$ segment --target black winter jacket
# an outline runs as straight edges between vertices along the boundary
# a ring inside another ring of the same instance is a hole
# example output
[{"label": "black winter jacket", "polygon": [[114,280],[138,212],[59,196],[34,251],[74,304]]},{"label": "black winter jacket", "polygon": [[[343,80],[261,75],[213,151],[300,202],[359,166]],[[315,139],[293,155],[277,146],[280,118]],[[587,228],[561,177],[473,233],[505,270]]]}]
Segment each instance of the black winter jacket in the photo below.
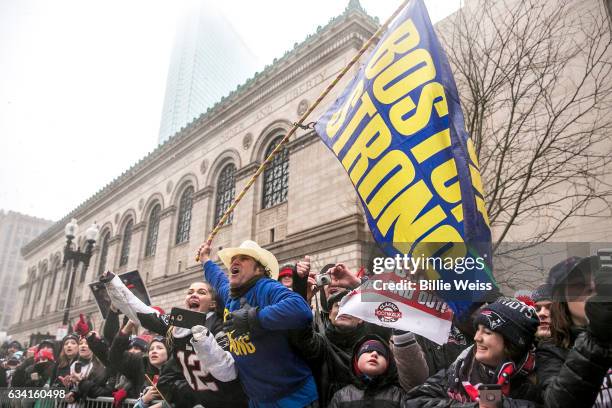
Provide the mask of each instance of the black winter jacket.
[{"label": "black winter jacket", "polygon": [[[400,407],[405,396],[405,393],[399,385],[397,373],[394,358],[392,357],[388,359],[388,367],[386,372],[380,376],[367,380],[363,376],[357,377],[351,362],[351,374],[352,384],[346,386],[335,393],[329,405],[330,408],[357,408],[364,407],[389,408]],[[364,341],[374,339],[382,342],[387,350],[390,357],[392,354],[387,341],[374,334],[370,334],[365,336],[355,343],[351,357],[351,361]]]},{"label": "black winter jacket", "polygon": [[[470,381],[472,375],[471,383],[476,387],[476,383],[487,384],[497,383],[497,373],[493,372],[474,360],[474,346],[466,349],[448,369],[440,371],[428,379],[423,385],[413,388],[407,395],[402,408],[435,408],[450,407],[454,408],[473,407],[478,407],[478,402],[471,402],[462,385],[462,381]],[[509,396],[503,398],[503,406],[512,408],[537,407],[538,393],[537,387],[531,384],[527,377],[518,374],[511,378]],[[478,382],[474,381],[474,376],[479,378]]]},{"label": "black winter jacket", "polygon": [[[109,377],[107,369],[102,365],[97,362],[93,361],[91,367],[87,369],[83,366],[82,373],[85,372],[83,380],[79,382],[77,388],[73,387],[69,390],[75,393],[75,399],[95,398],[106,395],[107,389],[105,386]],[[75,363],[73,362],[70,369],[70,373],[74,373],[74,369]]]},{"label": "black winter jacket", "polygon": [[[25,387],[39,388],[43,387],[51,378],[54,370],[55,364],[53,361],[46,361],[48,362],[36,363],[31,365],[25,369]],[[38,378],[37,380],[32,379],[32,374],[36,373]]]},{"label": "black winter jacket", "polygon": [[326,328],[325,334],[315,332],[313,328],[291,331],[290,340],[292,344],[311,367],[318,389],[319,401],[322,406],[326,406],[336,392],[345,386],[352,383],[351,368],[351,355],[355,343],[367,333],[366,325],[362,324],[349,331],[339,331],[333,325],[329,324]]},{"label": "black winter jacket", "polygon": [[337,391],[353,382],[351,373],[352,361],[352,353],[356,343],[367,334],[373,332],[379,332],[387,342],[390,335],[390,330],[366,323],[360,325],[353,329],[346,331],[339,330],[329,322],[323,335],[312,328],[290,331],[290,340],[292,345],[310,366],[316,381],[321,406],[326,406]]},{"label": "black winter jacket", "polygon": [[145,383],[145,374],[152,379],[155,375],[159,375],[159,370],[150,364],[146,354],[134,354],[127,351],[129,348],[129,336],[119,332],[114,339],[110,349],[110,367],[126,377],[131,384],[133,389],[139,393]]},{"label": "black winter jacket", "polygon": [[536,356],[536,371],[545,407],[608,407],[612,406],[610,387],[605,391],[601,390],[603,381],[612,365],[612,345],[600,345],[592,339],[589,333],[582,329],[574,328],[571,336],[576,339],[570,350],[559,347],[550,342],[543,342],[539,344]]},{"label": "black winter jacket", "polygon": [[26,369],[31,366],[35,363],[34,357],[29,357],[22,362],[19,366],[17,366],[13,374],[11,382],[11,387],[25,387],[28,379],[26,376]]},{"label": "black winter jacket", "polygon": [[55,364],[52,373],[51,377],[52,379],[50,383],[51,387],[62,388],[64,387],[63,383],[60,381],[59,377],[64,377],[70,374],[70,367],[74,359],[69,361],[67,365],[60,367],[58,363]]}]

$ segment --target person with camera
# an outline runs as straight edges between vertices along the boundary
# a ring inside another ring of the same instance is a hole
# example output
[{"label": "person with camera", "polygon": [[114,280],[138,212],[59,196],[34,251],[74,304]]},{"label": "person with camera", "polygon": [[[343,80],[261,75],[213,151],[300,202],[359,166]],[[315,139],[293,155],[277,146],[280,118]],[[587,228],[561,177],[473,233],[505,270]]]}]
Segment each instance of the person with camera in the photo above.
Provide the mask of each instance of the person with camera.
[{"label": "person with camera", "polygon": [[[218,296],[214,287],[209,282],[194,282],[187,289],[183,307],[189,311],[201,314],[203,318],[202,324],[191,328],[172,326],[168,315],[161,314],[159,310],[146,305],[129,290],[118,277],[107,271],[101,278],[107,288],[112,303],[135,323],[140,323],[145,329],[166,337],[166,343],[171,354],[161,370],[157,386],[166,399],[177,406],[189,407],[200,404],[209,408],[230,406],[237,407],[247,407],[247,399],[235,374],[234,360],[226,358],[229,344],[223,328],[222,316],[218,306]],[[219,346],[218,348],[208,348],[206,352],[222,354],[209,357],[216,362],[224,363],[210,368],[200,358],[193,344],[193,338],[201,331],[200,326],[205,327],[209,334]]]},{"label": "person with camera", "polygon": [[537,375],[546,407],[612,407],[612,269],[608,267],[600,267],[597,257],[578,258],[572,257],[554,266],[549,273],[549,283],[552,287],[551,326],[551,341],[540,342],[537,353]]},{"label": "person with camera", "polygon": [[305,407],[316,406],[318,398],[315,382],[310,369],[305,361],[294,352],[289,341],[288,330],[306,328],[312,322],[312,313],[306,301],[298,294],[289,290],[276,280],[279,271],[278,262],[274,255],[254,242],[246,240],[239,247],[222,249],[218,254],[228,271],[229,277],[210,258],[210,242],[202,244],[197,254],[203,265],[205,279],[215,287],[225,308],[224,324],[230,344],[230,351],[234,357],[240,380],[250,401],[250,407]]}]

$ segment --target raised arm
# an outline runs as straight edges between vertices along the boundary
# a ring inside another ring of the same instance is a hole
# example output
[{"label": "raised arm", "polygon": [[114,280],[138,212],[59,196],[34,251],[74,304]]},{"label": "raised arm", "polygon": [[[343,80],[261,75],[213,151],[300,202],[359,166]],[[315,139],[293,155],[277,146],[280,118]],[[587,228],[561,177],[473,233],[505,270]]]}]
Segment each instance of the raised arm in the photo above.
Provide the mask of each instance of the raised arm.
[{"label": "raised arm", "polygon": [[210,283],[214,287],[223,303],[226,304],[229,299],[229,282],[224,272],[210,259],[211,247],[211,242],[204,242],[197,251],[197,256],[202,263],[204,271],[204,279]]},{"label": "raised arm", "polygon": [[109,359],[110,366],[125,376],[131,381],[140,381],[144,373],[143,359],[141,355],[133,354],[128,352],[129,344],[129,326],[134,323],[129,322],[116,336],[110,348]]},{"label": "raised arm", "polygon": [[391,346],[397,367],[399,380],[400,384],[405,391],[409,391],[414,387],[424,383],[428,376],[428,367],[422,350],[420,346],[417,342],[414,333],[409,332],[401,333],[397,332],[392,337],[392,342]]},{"label": "raised arm", "polygon": [[215,289],[219,295],[224,304],[226,304],[228,300],[229,296],[229,282],[225,274],[221,268],[215,263],[209,259],[203,264],[204,272],[204,279],[210,283]]}]

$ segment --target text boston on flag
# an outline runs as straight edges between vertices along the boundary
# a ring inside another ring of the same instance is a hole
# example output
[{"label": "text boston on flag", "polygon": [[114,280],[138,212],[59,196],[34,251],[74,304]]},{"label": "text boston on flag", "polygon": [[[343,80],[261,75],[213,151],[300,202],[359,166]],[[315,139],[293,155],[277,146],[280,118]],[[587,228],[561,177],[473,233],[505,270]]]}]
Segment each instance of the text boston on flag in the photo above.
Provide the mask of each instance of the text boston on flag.
[{"label": "text boston on flag", "polygon": [[[412,0],[393,22],[358,74],[326,113],[318,121],[315,128],[325,144],[332,150],[348,173],[362,202],[370,228],[378,244],[388,255],[407,254],[426,257],[475,258],[480,257],[490,261],[491,238],[477,159],[473,144],[466,132],[455,83],[446,57],[435,34],[422,0]],[[455,312],[463,310],[471,300],[451,292],[438,292]],[[488,266],[465,271],[460,277],[464,280],[494,281]],[[427,277],[451,281],[458,277],[453,268],[427,268]]]}]

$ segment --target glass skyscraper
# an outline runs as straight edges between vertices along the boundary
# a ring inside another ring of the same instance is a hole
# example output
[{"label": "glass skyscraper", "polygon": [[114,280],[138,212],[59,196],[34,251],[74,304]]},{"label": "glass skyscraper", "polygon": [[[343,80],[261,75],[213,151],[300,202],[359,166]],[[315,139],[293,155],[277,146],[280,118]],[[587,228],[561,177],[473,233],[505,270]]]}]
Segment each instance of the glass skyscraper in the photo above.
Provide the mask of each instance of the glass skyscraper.
[{"label": "glass skyscraper", "polygon": [[23,258],[20,252],[21,247],[28,243],[52,225],[54,222],[10,211],[6,212],[0,209],[0,331],[5,331],[13,320],[16,309],[18,288],[25,280],[27,275]]},{"label": "glass skyscraper", "polygon": [[178,24],[169,70],[159,136],[159,143],[162,143],[213,105],[254,74],[257,67],[257,60],[244,43],[232,26],[210,0],[197,0],[191,2]]}]

